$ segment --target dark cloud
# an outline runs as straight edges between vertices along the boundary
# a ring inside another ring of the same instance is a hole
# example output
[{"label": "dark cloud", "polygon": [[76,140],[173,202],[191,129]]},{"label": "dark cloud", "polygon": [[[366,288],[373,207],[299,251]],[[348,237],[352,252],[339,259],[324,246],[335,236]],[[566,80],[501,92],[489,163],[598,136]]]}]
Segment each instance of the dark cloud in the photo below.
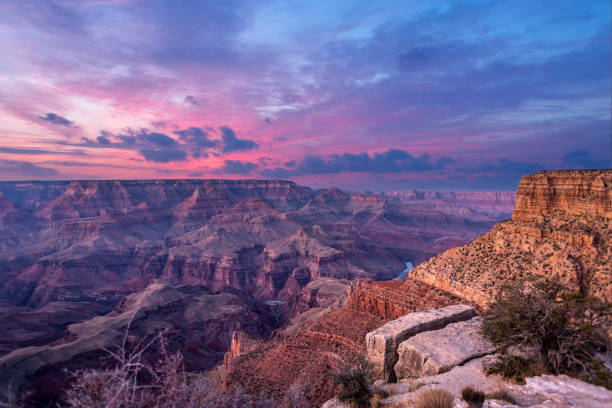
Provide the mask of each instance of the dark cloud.
[{"label": "dark cloud", "polygon": [[607,168],[611,166],[610,162],[603,159],[599,159],[593,156],[591,153],[586,150],[577,150],[564,155],[562,159],[563,164],[572,168],[589,169],[594,169]]},{"label": "dark cloud", "polygon": [[199,104],[198,100],[193,96],[192,95],[188,95],[184,97],[184,102],[193,106],[198,106]]},{"label": "dark cloud", "polygon": [[351,153],[335,154],[328,157],[309,155],[296,164],[291,168],[275,168],[262,170],[261,174],[267,177],[277,177],[284,178],[309,174],[327,174],[345,172],[391,173],[405,171],[411,171],[420,172],[441,169],[455,160],[449,157],[444,157],[438,160],[434,160],[427,154],[416,157],[403,150],[397,149],[391,149],[387,151],[372,154],[364,153],[357,154]]},{"label": "dark cloud", "polygon": [[151,143],[154,145],[162,147],[169,147],[177,145],[177,142],[172,138],[162,133],[154,132],[149,133],[145,132],[140,135],[141,139],[142,139]]},{"label": "dark cloud", "polygon": [[164,121],[154,121],[150,124],[156,129],[176,129],[179,127],[175,124],[170,122]]},{"label": "dark cloud", "polygon": [[214,173],[221,174],[237,174],[244,175],[248,174],[254,170],[257,169],[258,165],[254,163],[249,162],[245,162],[238,160],[225,160],[224,165],[218,170]]},{"label": "dark cloud", "polygon": [[99,144],[104,146],[112,144],[109,138],[105,135],[101,135],[97,137],[96,140]]},{"label": "dark cloud", "polygon": [[165,163],[173,161],[184,161],[187,159],[187,155],[184,151],[177,149],[140,149],[139,152],[147,161],[159,162],[160,163]]},{"label": "dark cloud", "polygon": [[7,160],[0,160],[0,177],[7,180],[30,178],[43,178],[45,179],[58,176],[60,174],[57,170],[50,168],[40,166],[28,162]]},{"label": "dark cloud", "polygon": [[110,132],[103,130],[95,140],[91,140],[87,138],[83,138],[83,144],[90,147],[116,148],[134,150],[144,157],[148,161],[164,163],[175,161],[183,161],[187,160],[187,146],[181,145],[173,138],[165,134],[157,132],[150,132],[145,129],[137,131],[128,128],[125,133],[116,135]]},{"label": "dark cloud", "polygon": [[227,126],[222,126],[218,129],[222,132],[223,148],[223,153],[226,153],[234,151],[241,151],[253,149],[258,147],[255,141],[247,139],[239,139],[233,130]]},{"label": "dark cloud", "polygon": [[207,149],[212,148],[218,145],[218,142],[210,139],[208,133],[202,129],[197,127],[188,127],[190,128],[183,130],[173,132],[180,137],[179,139],[190,145],[192,150],[193,157],[199,157],[202,153],[202,149]]},{"label": "dark cloud", "polygon": [[48,113],[44,116],[39,116],[39,119],[45,121],[49,122],[56,125],[67,126],[71,126],[75,123],[65,118],[54,113]]},{"label": "dark cloud", "polygon": [[203,175],[203,173],[201,172],[193,172],[188,174],[189,177],[197,178],[201,178]]}]

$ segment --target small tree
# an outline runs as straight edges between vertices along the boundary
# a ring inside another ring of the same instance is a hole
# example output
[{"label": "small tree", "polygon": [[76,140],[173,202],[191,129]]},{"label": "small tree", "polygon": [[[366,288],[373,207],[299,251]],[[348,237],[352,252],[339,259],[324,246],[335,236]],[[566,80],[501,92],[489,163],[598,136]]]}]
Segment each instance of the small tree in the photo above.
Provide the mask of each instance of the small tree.
[{"label": "small tree", "polygon": [[[596,357],[597,353],[605,352],[610,342],[603,327],[610,323],[611,305],[597,298],[567,291],[561,284],[548,280],[541,280],[522,285],[505,286],[490,307],[488,313],[484,318],[483,333],[504,352],[513,346],[536,350],[537,354],[535,358],[546,370],[554,374],[566,374],[578,377],[590,382],[612,388],[612,375]],[[504,367],[512,367],[513,372],[526,364],[515,364],[517,356],[503,355],[497,367],[492,367],[504,374]]]}]

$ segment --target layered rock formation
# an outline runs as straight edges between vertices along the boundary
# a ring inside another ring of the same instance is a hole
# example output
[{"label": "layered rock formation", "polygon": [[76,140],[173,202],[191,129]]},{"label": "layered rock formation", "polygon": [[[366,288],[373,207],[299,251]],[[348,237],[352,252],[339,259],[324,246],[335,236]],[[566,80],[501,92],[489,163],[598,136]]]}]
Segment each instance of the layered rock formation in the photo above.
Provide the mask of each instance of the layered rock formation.
[{"label": "layered rock formation", "polygon": [[515,210],[510,220],[498,224],[488,233],[463,247],[452,249],[415,268],[407,278],[424,282],[486,307],[500,287],[507,283],[525,281],[534,276],[547,277],[560,281],[573,289],[609,300],[612,296],[612,222],[612,170],[540,172],[523,178],[518,189]]},{"label": "layered rock formation", "polygon": [[449,371],[453,368],[476,358],[491,354],[496,351],[495,347],[481,335],[482,327],[482,317],[474,317],[469,320],[452,323],[438,330],[428,330],[415,335],[400,343],[397,349],[398,361],[394,368],[395,375],[397,379],[417,377],[423,377],[440,374]]},{"label": "layered rock formation", "polygon": [[[381,294],[379,285],[387,282],[363,283],[348,289],[349,297],[303,321],[294,333],[284,336],[280,336],[269,342],[255,342],[237,334],[234,346],[226,358],[227,384],[228,389],[238,384],[245,386],[248,392],[256,395],[262,392],[282,402],[286,391],[294,384],[303,387],[309,406],[316,407],[333,396],[334,390],[333,378],[339,366],[347,362],[355,361],[366,352],[366,334],[388,321],[388,314],[378,306]],[[415,301],[411,306],[404,302],[404,306],[418,312],[458,303],[458,299],[424,284],[416,282],[406,282],[401,285],[403,290],[395,292]]]},{"label": "layered rock formation", "polygon": [[601,217],[612,220],[612,170],[567,170],[565,171],[544,171],[523,177],[518,187],[516,202],[512,217],[515,221],[525,221],[544,216],[549,216],[560,212],[576,216]]},{"label": "layered rock formation", "polygon": [[[315,191],[287,181],[229,180],[130,180],[124,181],[82,181],[50,183],[1,183],[0,188],[16,202],[1,198],[0,206],[3,221],[0,225],[0,246],[5,249],[0,257],[0,297],[22,305],[37,307],[51,301],[115,301],[130,291],[139,290],[154,278],[161,278],[174,284],[204,284],[215,290],[229,287],[255,294],[260,298],[282,298],[287,301],[305,284],[320,277],[389,279],[397,276],[407,258],[417,263],[457,242],[474,237],[492,224],[494,218],[483,219],[448,215],[434,209],[416,212],[377,195],[349,194],[337,189]],[[43,201],[34,204],[37,197]]]},{"label": "layered rock formation", "polygon": [[[400,357],[398,347],[409,339],[425,331],[435,330],[443,328],[451,323],[463,321],[475,316],[475,312],[473,308],[467,305],[454,305],[443,308],[411,313],[389,322],[366,335],[367,353],[368,358],[373,365],[374,375],[385,380],[396,381],[396,373],[394,368]],[[400,370],[401,374],[406,370]]]},{"label": "layered rock formation", "polygon": [[[162,331],[170,352],[180,351],[183,355],[188,369],[203,370],[212,368],[221,361],[230,344],[233,332],[240,331],[257,338],[264,338],[270,333],[269,316],[255,302],[239,295],[228,293],[213,294],[203,287],[191,286],[174,287],[161,284],[151,284],[143,291],[127,296],[110,313],[68,326],[64,337],[44,346],[35,346],[18,349],[0,358],[0,402],[21,400],[20,407],[48,406],[59,397],[70,376],[69,371],[92,367],[98,368],[114,364],[114,357],[107,350],[117,352],[117,347],[125,341],[126,353],[138,347],[141,342],[149,342]],[[154,345],[145,353],[145,358],[154,359],[158,350]]]},{"label": "layered rock formation", "polygon": [[[287,303],[282,316],[290,317],[313,306],[312,297],[328,306],[334,299],[323,300],[323,292],[302,290],[317,279],[351,280],[355,278],[391,279],[399,274],[408,259],[416,264],[449,247],[466,242],[489,228],[497,218],[493,216],[453,215],[435,206],[410,206],[371,193],[348,193],[338,189],[313,190],[288,181],[262,180],[105,180],[97,181],[0,183],[0,297],[4,308],[33,312],[49,303],[79,302],[92,315],[113,307],[123,296],[142,289],[155,278],[175,285],[186,284],[203,285],[214,291],[234,290],[251,295],[260,301],[277,300]],[[1,349],[7,350],[22,345],[36,345],[58,337],[65,326],[75,320],[65,319],[53,325],[25,325],[21,336],[32,341],[4,345]]]},{"label": "layered rock formation", "polygon": [[449,214],[460,214],[465,215],[470,214],[471,217],[481,217],[486,218],[492,216],[502,219],[509,217],[512,212],[516,196],[516,192],[442,192],[420,191],[412,190],[414,191],[394,191],[381,193],[386,197],[390,198],[395,202],[399,202],[414,208],[426,208],[427,206],[434,207],[440,211]]}]

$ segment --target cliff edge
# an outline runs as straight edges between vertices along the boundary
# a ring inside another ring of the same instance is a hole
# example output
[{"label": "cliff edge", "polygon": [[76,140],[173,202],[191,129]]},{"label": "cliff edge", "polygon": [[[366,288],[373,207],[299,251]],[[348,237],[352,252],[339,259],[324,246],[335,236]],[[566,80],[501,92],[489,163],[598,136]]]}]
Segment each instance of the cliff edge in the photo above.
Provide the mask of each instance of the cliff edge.
[{"label": "cliff edge", "polygon": [[612,299],[612,203],[612,170],[542,171],[524,176],[519,185],[513,218],[495,225],[491,231],[465,246],[451,249],[420,265],[412,271],[407,279],[415,279],[476,303],[485,308],[500,287],[514,281],[523,282],[533,276],[543,276],[557,280],[576,290],[605,299]]}]

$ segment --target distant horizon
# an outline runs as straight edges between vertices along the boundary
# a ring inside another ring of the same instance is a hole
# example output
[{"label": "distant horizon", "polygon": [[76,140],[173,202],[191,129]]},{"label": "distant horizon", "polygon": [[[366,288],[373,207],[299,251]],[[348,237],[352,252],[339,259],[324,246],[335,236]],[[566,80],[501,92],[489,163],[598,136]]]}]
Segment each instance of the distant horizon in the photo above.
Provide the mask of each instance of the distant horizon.
[{"label": "distant horizon", "polygon": [[487,0],[449,1],[275,1],[178,2],[167,0],[4,0],[0,6],[0,41],[5,45],[0,63],[0,179],[133,179],[239,177],[286,179],[314,187],[335,186],[354,190],[513,191],[523,174],[555,168],[609,168],[612,156],[610,2],[605,0],[544,2]]},{"label": "distant horizon", "polygon": [[168,178],[161,177],[157,178],[121,178],[105,179],[101,178],[79,179],[51,179],[47,180],[37,179],[9,180],[0,180],[0,184],[19,183],[65,183],[76,182],[105,181],[109,182],[116,181],[239,181],[243,180],[248,181],[277,181],[294,183],[300,186],[315,189],[329,189],[336,188],[350,192],[366,192],[377,193],[400,192],[410,191],[425,192],[516,192],[516,188],[513,190],[498,190],[476,189],[442,189],[412,188],[408,187],[404,189],[388,190],[380,190],[367,188],[361,189],[348,188],[336,185],[322,186],[316,186],[303,184],[293,180],[287,179],[259,178]]}]

